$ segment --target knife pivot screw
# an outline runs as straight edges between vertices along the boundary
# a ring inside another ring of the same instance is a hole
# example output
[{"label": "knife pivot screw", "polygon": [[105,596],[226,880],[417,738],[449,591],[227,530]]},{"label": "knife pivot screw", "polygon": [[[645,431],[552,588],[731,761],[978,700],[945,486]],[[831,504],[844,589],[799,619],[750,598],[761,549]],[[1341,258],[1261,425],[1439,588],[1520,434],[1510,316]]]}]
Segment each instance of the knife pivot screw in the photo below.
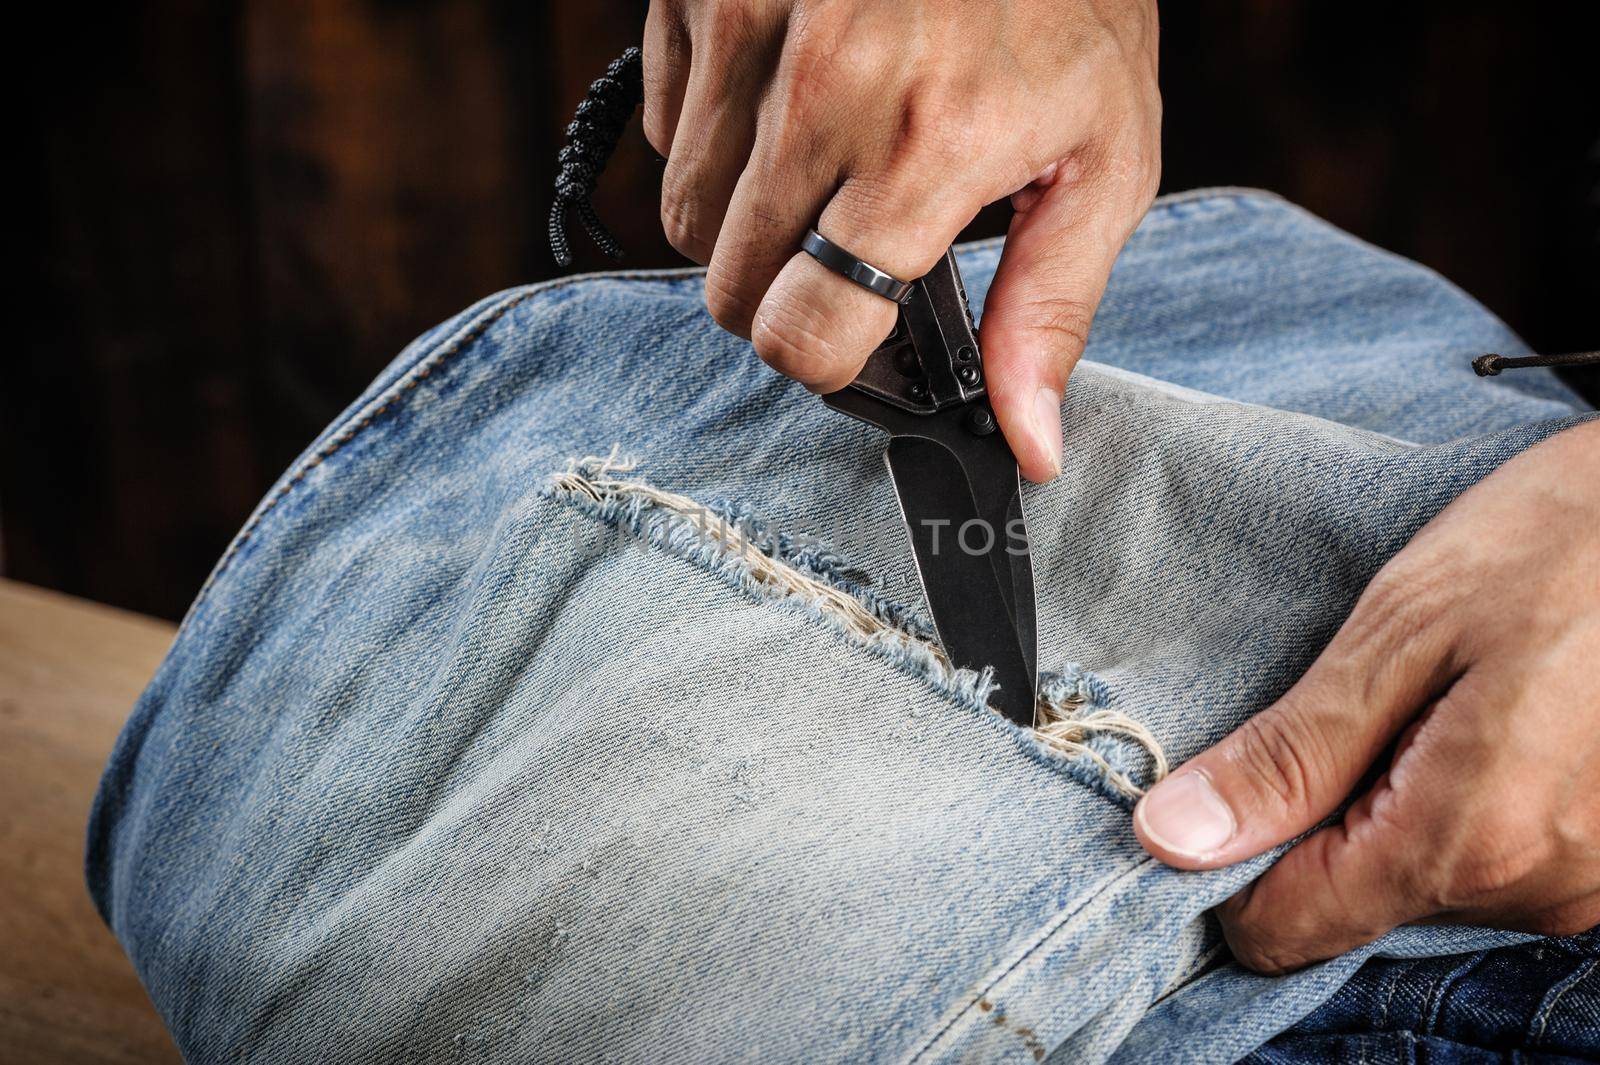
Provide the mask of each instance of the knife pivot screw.
[{"label": "knife pivot screw", "polygon": [[927,384],[922,381],[914,381],[909,388],[909,394],[913,400],[922,401],[928,398],[929,392]]},{"label": "knife pivot screw", "polygon": [[980,380],[980,374],[978,368],[970,364],[959,366],[957,372],[957,376],[962,384],[969,387],[976,386]]},{"label": "knife pivot screw", "polygon": [[978,436],[984,436],[993,433],[996,429],[996,422],[992,411],[986,406],[979,405],[973,408],[968,414],[966,420],[969,431]]},{"label": "knife pivot screw", "polygon": [[955,354],[956,360],[961,363],[971,363],[976,357],[976,353],[972,346],[968,345],[962,345],[957,350]]}]

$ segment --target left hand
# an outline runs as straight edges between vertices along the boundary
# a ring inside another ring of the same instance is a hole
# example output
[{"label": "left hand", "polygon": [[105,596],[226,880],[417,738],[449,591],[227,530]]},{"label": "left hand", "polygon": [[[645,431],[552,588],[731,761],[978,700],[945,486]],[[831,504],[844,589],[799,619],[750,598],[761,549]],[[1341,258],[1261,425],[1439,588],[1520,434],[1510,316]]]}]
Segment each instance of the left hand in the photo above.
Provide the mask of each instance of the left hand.
[{"label": "left hand", "polygon": [[1175,868],[1206,869],[1236,863],[1298,836],[1334,811],[1398,735],[1387,769],[1336,823],[1314,832],[1287,852],[1267,873],[1217,910],[1234,957],[1251,969],[1277,973],[1335,956],[1410,921],[1452,921],[1556,935],[1577,933],[1600,922],[1600,422],[1563,431],[1508,462],[1446,508],[1376,575],[1324,653],[1280,700],[1151,790],[1135,810],[1135,830],[1147,851]]}]

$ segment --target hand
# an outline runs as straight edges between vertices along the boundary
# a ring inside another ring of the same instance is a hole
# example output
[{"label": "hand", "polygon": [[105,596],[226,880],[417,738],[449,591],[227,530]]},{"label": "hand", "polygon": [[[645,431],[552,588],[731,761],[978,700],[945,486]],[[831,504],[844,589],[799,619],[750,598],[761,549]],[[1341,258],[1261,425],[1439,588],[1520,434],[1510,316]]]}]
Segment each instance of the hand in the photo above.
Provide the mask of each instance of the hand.
[{"label": "hand", "polygon": [[1510,461],[1449,505],[1376,575],[1323,655],[1279,701],[1153,789],[1135,809],[1135,829],[1146,850],[1171,866],[1198,870],[1232,864],[1294,838],[1334,811],[1396,736],[1400,739],[1385,771],[1335,824],[1312,833],[1217,912],[1235,957],[1253,969],[1277,973],[1342,953],[1407,922],[1436,920],[1486,925],[1553,935],[1577,933],[1600,922],[1600,423],[1587,423],[1558,434]]},{"label": "hand", "polygon": [[809,226],[873,265],[907,280],[926,274],[982,206],[1011,194],[1016,214],[988,297],[980,336],[992,405],[1026,477],[1045,481],[1060,471],[1060,403],[1068,374],[1080,355],[1116,255],[1152,201],[1158,183],[1160,100],[1156,82],[1157,26],[1154,0],[911,0],[651,0],[643,44],[646,136],[668,162],[663,179],[662,219],[676,249],[707,267],[706,300],[716,322],[751,341],[763,360],[820,393],[847,385],[897,320],[895,306],[822,267],[797,247]]}]

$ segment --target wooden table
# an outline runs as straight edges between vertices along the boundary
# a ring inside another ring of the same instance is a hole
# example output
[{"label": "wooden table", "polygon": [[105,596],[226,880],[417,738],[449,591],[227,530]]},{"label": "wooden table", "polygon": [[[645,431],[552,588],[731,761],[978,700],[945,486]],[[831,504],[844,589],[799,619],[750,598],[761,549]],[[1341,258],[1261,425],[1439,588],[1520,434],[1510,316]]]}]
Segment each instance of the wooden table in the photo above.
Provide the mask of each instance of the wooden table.
[{"label": "wooden table", "polygon": [[84,882],[82,859],[85,823],[100,771],[131,706],[172,640],[174,625],[0,579],[0,1062],[59,1063],[143,1063],[181,1060],[120,947],[92,907]]}]

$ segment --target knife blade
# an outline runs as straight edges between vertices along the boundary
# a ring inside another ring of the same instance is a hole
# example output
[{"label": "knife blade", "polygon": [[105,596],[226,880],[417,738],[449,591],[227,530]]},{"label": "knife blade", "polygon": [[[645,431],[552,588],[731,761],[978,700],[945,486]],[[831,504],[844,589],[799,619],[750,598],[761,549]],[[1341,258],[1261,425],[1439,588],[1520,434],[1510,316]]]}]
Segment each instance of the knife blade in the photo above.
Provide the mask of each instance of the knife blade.
[{"label": "knife blade", "polygon": [[[922,587],[940,641],[952,663],[974,669],[992,667],[998,687],[996,705],[1008,718],[1032,726],[1036,677],[1030,639],[1025,642],[1018,628],[1018,596],[1007,551],[1008,506],[986,513],[980,511],[960,458],[940,444],[913,436],[894,437],[885,454],[907,527]],[[1024,592],[1029,600],[1025,614],[1032,616],[1032,583]]]},{"label": "knife blade", "polygon": [[885,455],[936,634],[952,664],[978,670],[991,668],[998,687],[995,707],[1018,724],[1033,725],[1037,671],[1035,588],[1017,465],[987,405],[976,338],[954,255],[948,251],[940,266],[915,284],[894,334],[874,352],[852,385],[822,398],[831,406],[890,433]]}]

